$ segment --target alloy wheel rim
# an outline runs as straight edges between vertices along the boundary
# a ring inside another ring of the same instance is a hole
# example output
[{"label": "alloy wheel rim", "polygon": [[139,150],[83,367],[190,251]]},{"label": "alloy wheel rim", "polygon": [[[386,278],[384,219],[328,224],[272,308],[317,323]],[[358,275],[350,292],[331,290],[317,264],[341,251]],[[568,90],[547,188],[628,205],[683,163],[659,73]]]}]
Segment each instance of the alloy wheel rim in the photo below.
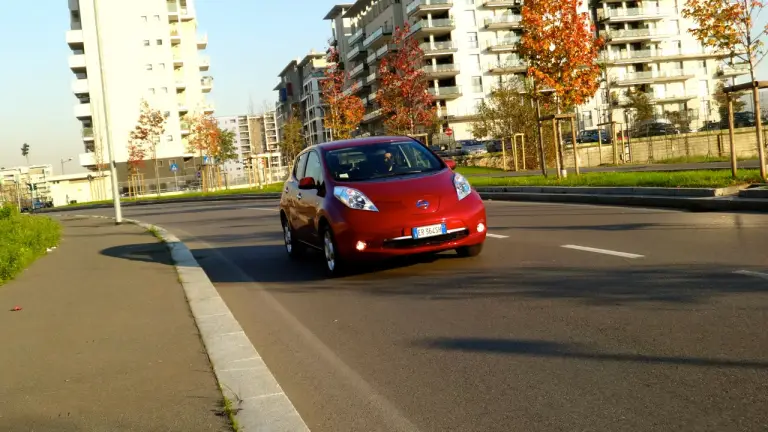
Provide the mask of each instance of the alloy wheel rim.
[{"label": "alloy wheel rim", "polygon": [[287,224],[284,224],[284,234],[285,246],[288,253],[291,253],[292,249],[292,242],[291,233],[289,228]]},{"label": "alloy wheel rim", "polygon": [[324,239],[324,249],[326,261],[329,270],[332,271],[335,269],[335,253],[330,233],[326,232]]}]

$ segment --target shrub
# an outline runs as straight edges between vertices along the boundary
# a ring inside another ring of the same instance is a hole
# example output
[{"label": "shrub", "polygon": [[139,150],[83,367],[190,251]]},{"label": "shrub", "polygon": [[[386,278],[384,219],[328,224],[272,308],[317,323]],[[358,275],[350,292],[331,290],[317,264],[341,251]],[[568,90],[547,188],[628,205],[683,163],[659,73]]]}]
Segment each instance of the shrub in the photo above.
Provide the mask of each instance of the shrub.
[{"label": "shrub", "polygon": [[6,204],[0,208],[0,285],[12,279],[39,257],[45,254],[48,248],[58,244],[61,234],[61,226],[55,221],[47,217],[20,214],[16,208]]}]

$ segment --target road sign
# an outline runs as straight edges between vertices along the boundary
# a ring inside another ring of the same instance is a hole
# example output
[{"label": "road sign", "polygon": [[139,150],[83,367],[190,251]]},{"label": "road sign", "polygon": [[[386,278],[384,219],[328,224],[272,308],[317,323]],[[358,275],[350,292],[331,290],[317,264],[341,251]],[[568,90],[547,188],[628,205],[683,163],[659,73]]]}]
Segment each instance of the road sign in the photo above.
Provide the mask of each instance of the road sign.
[{"label": "road sign", "polygon": [[450,128],[446,128],[445,133],[447,136],[451,136],[453,133],[452,129]]},{"label": "road sign", "polygon": [[172,172],[176,172],[178,171],[178,167],[177,164],[174,163],[170,165],[170,169]]}]

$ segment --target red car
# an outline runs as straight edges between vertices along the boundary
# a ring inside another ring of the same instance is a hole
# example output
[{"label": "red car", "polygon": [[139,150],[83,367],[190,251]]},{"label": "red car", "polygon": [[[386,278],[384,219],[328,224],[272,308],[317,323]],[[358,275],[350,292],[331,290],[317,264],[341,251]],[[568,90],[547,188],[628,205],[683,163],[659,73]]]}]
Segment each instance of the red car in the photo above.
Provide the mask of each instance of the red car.
[{"label": "red car", "polygon": [[454,172],[455,162],[446,162],[421,143],[409,137],[376,137],[346,140],[322,144],[305,149],[295,160],[293,171],[284,186],[280,206],[280,214],[286,249],[290,257],[296,257],[309,247],[323,251],[328,272],[332,276],[342,273],[351,262],[414,254],[439,252],[454,249],[462,256],[476,256],[481,252],[486,236],[486,211],[481,198],[462,175]]}]

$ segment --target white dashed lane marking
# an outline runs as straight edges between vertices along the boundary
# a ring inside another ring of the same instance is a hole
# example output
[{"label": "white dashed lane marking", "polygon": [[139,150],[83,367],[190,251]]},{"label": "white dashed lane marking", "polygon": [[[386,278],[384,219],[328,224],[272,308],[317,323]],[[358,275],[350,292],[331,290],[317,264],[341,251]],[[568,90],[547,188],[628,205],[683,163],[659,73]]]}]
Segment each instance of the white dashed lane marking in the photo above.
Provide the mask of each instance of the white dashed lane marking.
[{"label": "white dashed lane marking", "polygon": [[575,245],[562,245],[561,247],[569,249],[584,251],[609,255],[617,256],[627,258],[635,259],[645,257],[642,255],[629,253],[609,250]]},{"label": "white dashed lane marking", "polygon": [[732,273],[742,275],[748,276],[755,277],[768,280],[768,273],[764,273],[752,271],[744,270],[739,270]]}]

